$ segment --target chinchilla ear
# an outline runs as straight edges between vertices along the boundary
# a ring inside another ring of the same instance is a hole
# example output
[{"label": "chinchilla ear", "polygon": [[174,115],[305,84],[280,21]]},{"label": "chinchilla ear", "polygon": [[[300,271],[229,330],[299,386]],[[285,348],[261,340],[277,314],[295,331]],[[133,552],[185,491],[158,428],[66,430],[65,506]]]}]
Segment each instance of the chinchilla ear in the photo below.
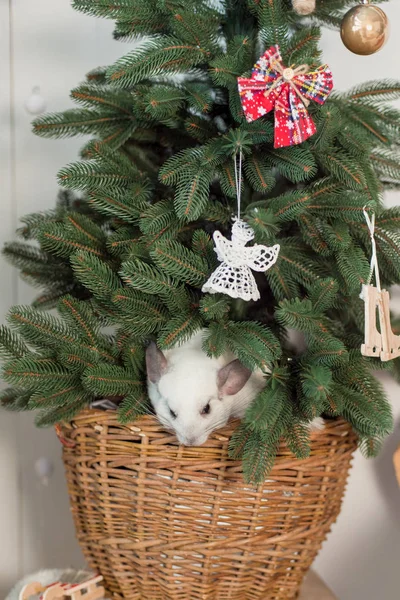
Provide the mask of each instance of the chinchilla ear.
[{"label": "chinchilla ear", "polygon": [[147,375],[149,380],[153,383],[157,383],[167,368],[167,360],[163,353],[157,346],[154,342],[151,342],[146,351],[146,361]]},{"label": "chinchilla ear", "polygon": [[218,371],[217,382],[220,396],[233,395],[237,394],[241,390],[248,380],[251,374],[251,370],[242,365],[243,364],[237,359],[232,361]]}]

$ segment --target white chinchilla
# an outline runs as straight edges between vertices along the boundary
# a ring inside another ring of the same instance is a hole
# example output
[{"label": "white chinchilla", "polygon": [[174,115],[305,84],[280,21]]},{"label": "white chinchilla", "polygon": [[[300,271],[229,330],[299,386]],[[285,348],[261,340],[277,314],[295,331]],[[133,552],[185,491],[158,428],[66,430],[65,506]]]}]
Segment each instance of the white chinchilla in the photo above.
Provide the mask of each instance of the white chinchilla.
[{"label": "white chinchilla", "polygon": [[231,354],[225,354],[217,359],[208,357],[202,350],[202,338],[205,331],[200,331],[186,343],[164,353],[153,343],[147,348],[146,357],[149,396],[158,418],[162,424],[176,433],[179,442],[188,446],[198,446],[204,443],[212,431],[225,425],[230,418],[242,418],[248,406],[265,385],[265,375],[260,371],[253,372],[246,368]]},{"label": "white chinchilla", "polygon": [[[264,387],[266,374],[259,370],[253,372],[246,368],[231,354],[225,354],[217,359],[208,357],[202,350],[202,338],[205,331],[200,331],[186,343],[164,353],[153,343],[147,348],[146,357],[149,396],[158,418],[165,427],[175,432],[180,443],[189,446],[200,446],[206,441],[211,432],[223,426],[232,418],[242,418],[247,408]],[[323,419],[316,419],[311,425],[311,429],[320,429],[323,425]]]}]

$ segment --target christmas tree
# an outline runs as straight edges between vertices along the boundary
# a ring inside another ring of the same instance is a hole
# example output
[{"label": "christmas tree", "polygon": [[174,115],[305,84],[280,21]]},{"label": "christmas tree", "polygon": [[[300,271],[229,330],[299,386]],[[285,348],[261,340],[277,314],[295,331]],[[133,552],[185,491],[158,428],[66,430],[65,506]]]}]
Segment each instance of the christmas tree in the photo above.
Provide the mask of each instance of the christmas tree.
[{"label": "christmas tree", "polygon": [[[62,190],[55,210],[26,216],[18,233],[22,241],[9,243],[3,252],[29,282],[43,289],[32,306],[14,306],[8,316],[9,326],[0,330],[1,354],[6,360],[3,377],[11,386],[0,394],[3,407],[13,410],[38,410],[37,425],[44,426],[67,420],[96,399],[107,397],[119,401],[118,417],[123,424],[149,410],[143,352],[151,339],[162,349],[172,348],[204,327],[204,352],[216,357],[230,349],[247,368],[269,371],[265,388],[255,400],[231,440],[231,457],[242,458],[246,480],[260,482],[272,465],[282,437],[296,456],[305,457],[311,448],[307,423],[316,416],[343,417],[353,425],[365,454],[373,456],[392,427],[391,409],[373,372],[381,363],[360,355],[364,323],[364,306],[360,296],[361,285],[369,280],[371,241],[363,210],[376,215],[376,240],[383,287],[400,282],[400,210],[383,208],[383,191],[400,187],[400,159],[397,148],[400,125],[400,113],[387,102],[400,97],[400,82],[372,81],[344,93],[334,91],[323,105],[312,101],[307,110],[316,125],[316,133],[300,144],[274,148],[274,111],[252,122],[246,121],[238,89],[238,77],[249,77],[253,66],[266,49],[279,44],[284,65],[307,65],[310,72],[321,66],[320,25],[337,26],[349,0],[321,2],[312,16],[304,18],[293,11],[290,0],[86,0],[74,0],[73,7],[94,16],[115,19],[115,38],[134,41],[133,50],[108,68],[96,68],[70,93],[78,108],[38,118],[33,125],[35,134],[51,138],[90,134],[93,139],[82,148],[80,160],[63,168],[57,177]],[[212,236],[217,229],[229,238],[237,201],[235,158],[243,157],[242,218],[255,230],[255,243],[281,246],[277,262],[267,272],[256,275],[261,300],[246,302],[221,294],[206,294],[200,290],[218,264]],[[305,337],[301,350],[290,342],[289,329]],[[384,366],[396,376],[400,371],[398,359]],[[58,317],[47,311],[57,306]]]}]

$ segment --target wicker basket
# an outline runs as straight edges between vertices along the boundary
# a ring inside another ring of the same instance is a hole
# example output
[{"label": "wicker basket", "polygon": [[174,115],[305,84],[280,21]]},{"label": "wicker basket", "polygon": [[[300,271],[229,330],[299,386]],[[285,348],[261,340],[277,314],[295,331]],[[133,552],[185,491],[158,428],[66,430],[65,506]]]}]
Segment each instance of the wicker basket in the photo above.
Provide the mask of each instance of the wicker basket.
[{"label": "wicker basket", "polygon": [[72,510],[79,541],[89,565],[104,576],[107,588],[113,598],[130,600],[288,600],[296,597],[302,580],[338,515],[356,439],[349,426],[342,421],[330,422],[324,432],[314,433],[311,458],[299,461],[282,444],[276,465],[264,485],[254,488],[243,483],[240,463],[228,460],[227,449],[234,423],[220,430],[201,448],[178,446],[174,437],[164,431],[153,417],[147,416],[129,426],[119,425],[114,412],[83,411],[72,423],[62,425],[61,432],[69,447],[64,447],[64,458]]}]

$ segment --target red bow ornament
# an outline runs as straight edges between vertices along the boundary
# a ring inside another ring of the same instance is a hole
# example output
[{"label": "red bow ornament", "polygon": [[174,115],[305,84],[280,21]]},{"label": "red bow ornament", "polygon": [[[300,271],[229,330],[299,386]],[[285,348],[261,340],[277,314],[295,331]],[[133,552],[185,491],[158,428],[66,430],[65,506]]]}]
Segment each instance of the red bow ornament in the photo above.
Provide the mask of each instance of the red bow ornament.
[{"label": "red bow ornament", "polygon": [[247,121],[251,122],[263,116],[275,107],[274,148],[300,144],[316,132],[315,123],[308,113],[307,108],[311,99],[323,105],[333,87],[333,79],[331,71],[327,65],[322,65],[315,70],[308,72],[308,65],[302,65],[296,68],[287,68],[283,66],[279,46],[275,45],[269,48],[254,66],[251,78],[238,77],[238,86],[242,105]]}]

